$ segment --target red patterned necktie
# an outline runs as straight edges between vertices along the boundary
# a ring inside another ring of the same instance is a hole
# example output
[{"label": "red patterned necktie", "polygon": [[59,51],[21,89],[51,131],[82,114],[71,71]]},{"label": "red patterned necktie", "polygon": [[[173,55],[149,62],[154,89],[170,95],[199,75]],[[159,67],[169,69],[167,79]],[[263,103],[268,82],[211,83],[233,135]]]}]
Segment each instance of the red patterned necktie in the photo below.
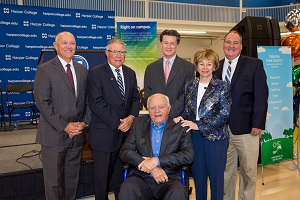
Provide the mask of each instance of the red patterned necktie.
[{"label": "red patterned necktie", "polygon": [[72,87],[74,94],[75,92],[75,87],[74,83],[73,76],[72,72],[70,68],[70,64],[68,64],[66,65],[67,69],[66,72]]}]

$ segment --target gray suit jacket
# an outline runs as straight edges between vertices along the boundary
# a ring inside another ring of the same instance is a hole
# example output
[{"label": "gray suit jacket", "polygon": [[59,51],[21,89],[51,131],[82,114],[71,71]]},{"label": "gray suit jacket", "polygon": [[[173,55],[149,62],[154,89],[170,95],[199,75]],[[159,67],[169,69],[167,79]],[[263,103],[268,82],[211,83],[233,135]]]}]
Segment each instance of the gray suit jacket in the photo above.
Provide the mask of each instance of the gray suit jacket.
[{"label": "gray suit jacket", "polygon": [[184,88],[187,83],[194,79],[195,76],[193,64],[177,56],[176,57],[173,64],[171,70],[168,80],[167,85],[165,82],[164,75],[163,62],[163,58],[160,59],[148,65],[145,72],[144,80],[144,84],[145,98],[147,99],[153,94],[158,93],[166,94],[169,98],[171,106],[171,110],[170,115],[172,117],[176,117],[181,115],[184,108]]},{"label": "gray suit jacket", "polygon": [[73,61],[77,80],[77,97],[75,96],[66,73],[58,57],[55,58],[39,66],[36,73],[34,84],[34,92],[37,106],[41,114],[40,116],[36,139],[36,142],[46,146],[63,146],[68,144],[72,141],[83,142],[84,138],[84,133],[72,138],[74,139],[69,138],[68,134],[64,132],[64,128],[68,125],[69,122],[76,121],[81,121],[89,123],[89,110],[87,102],[87,69],[82,65]]},{"label": "gray suit jacket", "polygon": [[[160,162],[160,167],[165,171],[169,178],[173,179],[180,180],[181,165],[191,164],[194,158],[194,154],[192,142],[190,132],[186,132],[187,128],[181,127],[181,123],[176,124],[171,117],[169,117],[165,127],[162,139],[159,158]],[[142,156],[149,157],[153,157],[152,151],[151,136],[150,130],[151,120],[149,115],[144,115],[136,118],[129,132],[129,134],[120,152],[120,157],[123,162],[126,162],[134,166],[130,173],[131,174],[136,174],[143,177],[148,177],[149,175],[138,170],[137,167],[143,160]]]}]

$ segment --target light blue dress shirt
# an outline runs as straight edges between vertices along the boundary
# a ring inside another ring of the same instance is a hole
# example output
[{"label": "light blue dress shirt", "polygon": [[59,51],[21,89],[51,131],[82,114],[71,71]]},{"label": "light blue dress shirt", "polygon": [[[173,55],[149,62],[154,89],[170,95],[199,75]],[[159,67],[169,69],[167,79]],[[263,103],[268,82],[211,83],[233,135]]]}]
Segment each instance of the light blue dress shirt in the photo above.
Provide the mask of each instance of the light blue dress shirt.
[{"label": "light blue dress shirt", "polygon": [[[160,126],[157,126],[152,120],[151,123],[150,131],[151,135],[152,153],[154,157],[158,157],[160,153],[160,149],[162,140],[163,133],[166,125],[167,119],[165,121],[160,124]],[[158,158],[158,166],[160,166],[160,162]]]}]

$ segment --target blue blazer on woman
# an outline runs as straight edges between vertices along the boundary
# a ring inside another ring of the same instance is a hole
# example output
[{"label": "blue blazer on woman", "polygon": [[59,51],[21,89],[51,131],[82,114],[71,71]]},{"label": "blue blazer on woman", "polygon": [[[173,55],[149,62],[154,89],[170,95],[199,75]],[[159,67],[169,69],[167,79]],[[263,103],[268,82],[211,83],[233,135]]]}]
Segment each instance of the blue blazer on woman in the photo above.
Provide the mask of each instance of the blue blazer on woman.
[{"label": "blue blazer on woman", "polygon": [[[197,78],[193,81],[188,84],[185,89],[185,99],[184,104],[185,106],[183,114],[183,118],[190,120],[196,123],[199,129],[200,134],[204,137],[211,141],[220,140],[228,137],[228,132],[226,124],[230,114],[232,99],[231,101],[230,89],[230,85],[226,82],[218,79],[214,74],[204,94],[200,103],[199,109],[197,111],[197,100],[198,92],[199,78]],[[200,120],[196,122],[196,112],[198,111]]]}]

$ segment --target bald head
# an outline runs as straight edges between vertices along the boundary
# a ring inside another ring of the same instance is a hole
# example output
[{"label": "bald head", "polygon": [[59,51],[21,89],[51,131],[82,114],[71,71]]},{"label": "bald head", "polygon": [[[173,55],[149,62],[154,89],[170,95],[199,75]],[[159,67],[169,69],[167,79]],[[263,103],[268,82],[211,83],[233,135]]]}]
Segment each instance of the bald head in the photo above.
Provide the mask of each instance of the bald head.
[{"label": "bald head", "polygon": [[166,120],[169,115],[171,107],[169,102],[169,98],[165,95],[158,93],[156,94],[154,94],[148,98],[147,102],[147,106],[151,120],[158,126],[163,122]]}]

